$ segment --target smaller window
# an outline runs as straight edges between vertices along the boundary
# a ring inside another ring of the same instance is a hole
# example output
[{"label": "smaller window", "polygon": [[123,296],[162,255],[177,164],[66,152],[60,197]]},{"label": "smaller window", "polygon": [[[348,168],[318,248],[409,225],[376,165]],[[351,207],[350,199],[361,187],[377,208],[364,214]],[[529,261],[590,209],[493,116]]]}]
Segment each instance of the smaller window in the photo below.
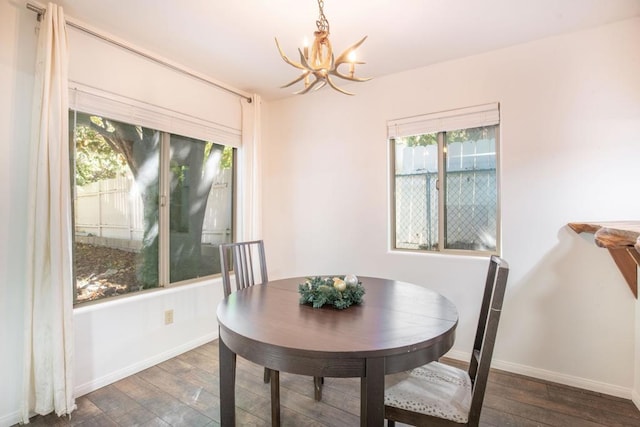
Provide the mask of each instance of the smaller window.
[{"label": "smaller window", "polygon": [[497,103],[486,106],[481,106],[389,122],[390,151],[393,157],[392,168],[392,240],[394,249],[452,252],[498,253],[499,235],[497,149],[499,129],[499,113]]}]

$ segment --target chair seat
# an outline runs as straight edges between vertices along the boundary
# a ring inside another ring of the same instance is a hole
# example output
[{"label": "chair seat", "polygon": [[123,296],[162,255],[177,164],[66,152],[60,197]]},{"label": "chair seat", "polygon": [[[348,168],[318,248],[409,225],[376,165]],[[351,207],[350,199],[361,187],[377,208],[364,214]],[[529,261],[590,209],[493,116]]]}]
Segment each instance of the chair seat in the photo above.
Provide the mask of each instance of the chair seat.
[{"label": "chair seat", "polygon": [[471,402],[471,381],[466,371],[437,362],[433,362],[426,365],[404,372],[387,376],[385,380],[387,386],[385,390],[385,405],[446,419],[459,423],[467,423]]}]

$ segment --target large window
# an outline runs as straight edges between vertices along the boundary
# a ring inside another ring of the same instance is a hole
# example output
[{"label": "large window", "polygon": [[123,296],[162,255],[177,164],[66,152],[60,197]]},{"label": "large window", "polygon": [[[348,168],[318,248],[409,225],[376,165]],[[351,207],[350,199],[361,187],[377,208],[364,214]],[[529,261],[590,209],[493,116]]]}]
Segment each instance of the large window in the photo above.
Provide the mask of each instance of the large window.
[{"label": "large window", "polygon": [[76,283],[76,302],[83,302],[145,289],[165,286],[219,273],[218,245],[232,240],[234,149],[220,143],[185,137],[95,115],[72,111],[70,117],[71,141],[74,152],[74,212],[75,230],[74,263]]},{"label": "large window", "polygon": [[499,249],[499,231],[497,150],[499,130],[499,112],[497,103],[476,107],[392,121],[388,125],[391,154],[393,158],[392,167],[393,214],[392,239],[394,249],[452,252],[498,253]]}]

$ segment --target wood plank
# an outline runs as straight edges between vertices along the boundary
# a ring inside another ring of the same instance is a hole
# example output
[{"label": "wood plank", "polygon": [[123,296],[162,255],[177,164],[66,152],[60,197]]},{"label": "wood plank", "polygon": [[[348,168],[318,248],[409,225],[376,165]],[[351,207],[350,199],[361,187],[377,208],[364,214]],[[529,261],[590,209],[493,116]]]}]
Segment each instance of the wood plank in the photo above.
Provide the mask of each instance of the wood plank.
[{"label": "wood plank", "polygon": [[630,251],[636,252],[636,248],[623,248],[621,249],[608,249],[613,259],[635,297],[637,300],[638,294],[638,284],[637,270],[638,264],[636,264],[636,260],[630,253]]},{"label": "wood plank", "polygon": [[626,282],[636,299],[638,298],[638,281],[637,270],[640,265],[640,221],[614,221],[612,222],[578,223],[569,223],[568,226],[577,233],[587,232],[594,234],[594,241],[597,246],[608,249],[618,268],[621,272]]},{"label": "wood plank", "polygon": [[640,232],[629,229],[619,229],[611,227],[602,227],[594,233],[595,241],[598,246],[605,248],[620,248],[633,247],[636,243],[640,234]]},{"label": "wood plank", "polygon": [[594,232],[603,227],[624,230],[640,233],[640,221],[635,221],[628,220],[624,221],[606,221],[584,222],[573,222],[568,224],[573,230],[579,233],[582,232]]},{"label": "wood plank", "polygon": [[573,223],[569,223],[568,226],[577,233],[587,232],[594,234],[596,243],[599,247],[610,248],[632,247],[637,244],[640,236],[640,221],[611,221],[613,222]]},{"label": "wood plank", "polygon": [[[549,383],[547,386],[549,393],[549,399],[567,406],[582,405],[590,408],[589,411],[602,413],[612,424],[618,416],[622,424],[633,425],[640,425],[640,412],[633,405],[629,405],[629,401],[619,397],[606,395],[601,393],[586,391],[581,389],[560,384]],[[610,417],[604,414],[615,414]]]},{"label": "wood plank", "polygon": [[488,394],[485,398],[485,408],[491,408],[502,413],[523,418],[530,421],[537,422],[543,425],[569,427],[610,427],[612,424],[603,424],[584,419],[583,417],[558,412],[545,405],[521,402],[510,398],[502,394]]},{"label": "wood plank", "polygon": [[[502,398],[510,401],[509,405],[525,405],[539,408],[554,414],[557,419],[566,419],[570,418],[579,420],[586,425],[593,423],[600,425],[610,426],[617,425],[633,425],[638,423],[638,419],[624,415],[617,411],[613,411],[606,408],[592,406],[588,400],[580,399],[581,393],[568,393],[568,389],[564,390],[566,394],[570,394],[572,396],[566,399],[554,398],[550,398],[549,394],[542,396],[513,391],[513,389],[496,384],[492,384],[492,394],[496,396],[504,396]],[[487,405],[491,406],[491,402],[486,402]]]},{"label": "wood plank", "polygon": [[585,232],[590,233],[594,233],[600,229],[601,225],[596,224],[592,223],[568,223],[568,225],[571,229],[577,233],[581,233]]}]

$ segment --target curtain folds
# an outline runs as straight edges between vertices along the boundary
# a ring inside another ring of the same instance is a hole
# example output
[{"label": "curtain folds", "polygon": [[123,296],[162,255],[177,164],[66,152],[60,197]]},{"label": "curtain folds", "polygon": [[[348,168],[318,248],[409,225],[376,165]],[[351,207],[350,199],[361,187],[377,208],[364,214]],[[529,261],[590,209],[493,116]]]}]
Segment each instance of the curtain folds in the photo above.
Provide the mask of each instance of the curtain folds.
[{"label": "curtain folds", "polygon": [[27,248],[27,276],[23,392],[21,417],[26,424],[31,413],[46,414],[54,411],[59,415],[70,414],[75,408],[73,393],[73,337],[72,234],[68,114],[68,46],[63,9],[50,2],[40,26],[34,92],[31,146]]},{"label": "curtain folds", "polygon": [[261,207],[262,196],[261,188],[262,184],[260,163],[261,151],[261,96],[253,94],[251,104],[245,99],[241,99],[242,111],[242,145],[239,150],[239,163],[241,167],[241,173],[239,177],[239,192],[242,196],[240,210],[242,217],[239,222],[240,229],[238,233],[238,240],[254,240],[262,238]]}]

